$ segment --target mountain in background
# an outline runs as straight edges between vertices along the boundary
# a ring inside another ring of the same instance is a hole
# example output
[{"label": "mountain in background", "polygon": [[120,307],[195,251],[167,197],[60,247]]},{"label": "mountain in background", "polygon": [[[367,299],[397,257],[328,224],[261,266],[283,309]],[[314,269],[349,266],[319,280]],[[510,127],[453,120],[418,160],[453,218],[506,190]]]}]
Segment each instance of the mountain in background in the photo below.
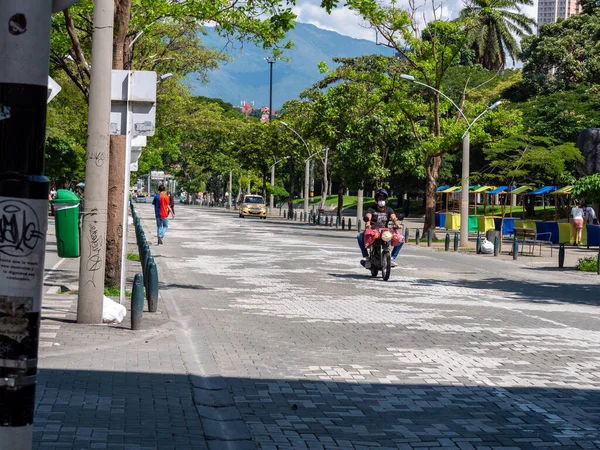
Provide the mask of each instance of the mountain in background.
[{"label": "mountain in background", "polygon": [[[295,47],[285,51],[285,56],[290,58],[290,62],[276,61],[273,66],[273,109],[279,109],[286,100],[297,98],[301,92],[324,77],[318,70],[318,62],[325,61],[331,70],[335,68],[332,57],[353,57],[376,54],[393,55],[393,51],[389,48],[377,45],[373,42],[341,35],[335,32],[325,30],[309,24],[297,23],[295,29],[288,33]],[[227,50],[235,61],[223,65],[217,70],[209,72],[210,81],[206,86],[196,80],[192,81],[192,94],[197,95],[219,98],[236,106],[240,106],[241,102],[254,102],[254,107],[258,108],[269,105],[269,65],[264,58],[270,54],[263,49],[249,43],[244,43],[243,47],[236,42],[236,48]],[[226,41],[218,36],[211,27],[207,36],[201,36],[206,47],[213,47],[220,50],[225,47]]]}]

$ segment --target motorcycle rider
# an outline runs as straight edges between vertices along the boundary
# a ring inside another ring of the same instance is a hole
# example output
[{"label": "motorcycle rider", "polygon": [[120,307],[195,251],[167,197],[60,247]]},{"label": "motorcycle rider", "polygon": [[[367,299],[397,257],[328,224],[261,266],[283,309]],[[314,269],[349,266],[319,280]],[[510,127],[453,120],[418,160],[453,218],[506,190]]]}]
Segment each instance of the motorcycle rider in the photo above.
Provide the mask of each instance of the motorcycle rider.
[{"label": "motorcycle rider", "polygon": [[[388,193],[384,188],[376,190],[375,197],[376,207],[368,209],[365,215],[365,229],[377,228],[386,228],[389,220],[393,221],[396,226],[401,226],[393,209],[387,205]],[[358,244],[361,250],[363,258],[360,263],[367,269],[370,269],[371,265],[368,259],[368,252],[364,243],[364,231],[357,235]],[[397,266],[396,259],[404,243],[402,243],[393,248],[391,256],[391,267]]]}]

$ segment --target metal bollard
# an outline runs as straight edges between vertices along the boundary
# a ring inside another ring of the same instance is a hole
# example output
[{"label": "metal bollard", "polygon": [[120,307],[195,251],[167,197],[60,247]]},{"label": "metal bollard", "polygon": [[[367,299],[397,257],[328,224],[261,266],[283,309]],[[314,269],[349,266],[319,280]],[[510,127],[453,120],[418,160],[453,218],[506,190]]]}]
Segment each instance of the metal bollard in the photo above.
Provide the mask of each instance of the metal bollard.
[{"label": "metal bollard", "polygon": [[454,246],[453,251],[458,251],[459,245],[459,233],[455,233],[454,238]]},{"label": "metal bollard", "polygon": [[444,250],[446,251],[449,251],[450,243],[450,238],[449,233],[446,233],[445,242],[445,246]]},{"label": "metal bollard", "polygon": [[513,260],[517,260],[518,259],[518,255],[519,245],[518,238],[515,237],[513,243]]},{"label": "metal bollard", "polygon": [[297,211],[295,211],[294,214],[294,219],[296,222],[298,217],[297,216]]},{"label": "metal bollard", "polygon": [[146,295],[148,303],[148,308],[149,312],[156,312],[158,303],[158,284],[159,284],[157,267],[152,257],[148,265],[147,274],[148,281],[147,282],[147,290]]},{"label": "metal bollard", "polygon": [[329,218],[327,215],[325,218],[325,226],[328,226],[329,224]]},{"label": "metal bollard", "polygon": [[339,216],[336,216],[336,221],[335,225],[336,229],[339,228],[339,224],[340,220],[339,221]]},{"label": "metal bollard", "polygon": [[498,256],[499,254],[499,240],[498,236],[495,236],[494,241],[494,256]]},{"label": "metal bollard", "polygon": [[565,251],[565,244],[563,243],[561,243],[559,247],[558,266],[559,268],[563,268],[564,267]]},{"label": "metal bollard", "polygon": [[409,228],[406,228],[405,231],[405,243],[408,244],[410,232],[409,233]]},{"label": "metal bollard", "polygon": [[431,247],[432,243],[432,234],[433,234],[431,229],[429,229],[427,235],[427,246],[430,247]]},{"label": "metal bollard", "polygon": [[480,233],[478,232],[476,244],[476,254],[480,254],[481,252],[481,247],[482,243]]},{"label": "metal bollard", "polygon": [[283,216],[282,215],[282,207],[280,207],[279,210],[279,217]]},{"label": "metal bollard", "polygon": [[357,219],[357,232],[359,233],[361,232],[362,224],[361,220],[359,219]]},{"label": "metal bollard", "polygon": [[345,230],[345,219],[343,216],[341,222],[342,230]]},{"label": "metal bollard", "polygon": [[416,245],[419,245],[420,243],[420,229],[416,229],[416,235],[415,237]]},{"label": "metal bollard", "polygon": [[351,231],[351,225],[352,227],[351,222],[351,218],[348,218],[348,230]]},{"label": "metal bollard", "polygon": [[135,275],[133,284],[131,300],[131,329],[136,330],[140,329],[141,325],[144,305],[144,289],[143,278],[142,274],[139,273]]}]

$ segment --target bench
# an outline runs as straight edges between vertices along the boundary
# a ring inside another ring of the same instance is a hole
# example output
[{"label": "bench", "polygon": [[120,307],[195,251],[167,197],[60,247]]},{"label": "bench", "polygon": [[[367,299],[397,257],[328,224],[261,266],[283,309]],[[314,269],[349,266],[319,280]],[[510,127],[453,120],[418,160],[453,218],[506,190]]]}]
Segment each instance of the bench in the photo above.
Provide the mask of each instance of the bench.
[{"label": "bench", "polygon": [[525,245],[529,246],[529,253],[533,255],[534,249],[536,245],[539,245],[539,252],[541,257],[541,244],[549,244],[551,249],[551,257],[553,251],[552,236],[552,232],[539,232],[534,228],[514,227],[513,229],[514,237],[519,239],[522,244],[521,247],[521,255],[523,254]]}]

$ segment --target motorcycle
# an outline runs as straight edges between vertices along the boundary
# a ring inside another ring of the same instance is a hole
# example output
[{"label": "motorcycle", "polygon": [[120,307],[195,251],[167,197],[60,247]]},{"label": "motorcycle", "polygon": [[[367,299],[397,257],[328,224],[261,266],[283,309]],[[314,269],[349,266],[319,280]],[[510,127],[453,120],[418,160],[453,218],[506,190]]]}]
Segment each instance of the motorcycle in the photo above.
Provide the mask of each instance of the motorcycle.
[{"label": "motorcycle", "polygon": [[[394,223],[391,228],[388,221],[386,228],[370,229],[365,230],[364,235],[364,239],[365,247],[368,249],[369,255],[367,259],[370,263],[370,269],[372,278],[377,277],[381,270],[382,278],[385,282],[389,279],[391,272],[391,256],[392,248],[405,242],[404,237],[401,232],[403,225],[396,226]],[[402,221],[402,216],[397,219]]]}]

